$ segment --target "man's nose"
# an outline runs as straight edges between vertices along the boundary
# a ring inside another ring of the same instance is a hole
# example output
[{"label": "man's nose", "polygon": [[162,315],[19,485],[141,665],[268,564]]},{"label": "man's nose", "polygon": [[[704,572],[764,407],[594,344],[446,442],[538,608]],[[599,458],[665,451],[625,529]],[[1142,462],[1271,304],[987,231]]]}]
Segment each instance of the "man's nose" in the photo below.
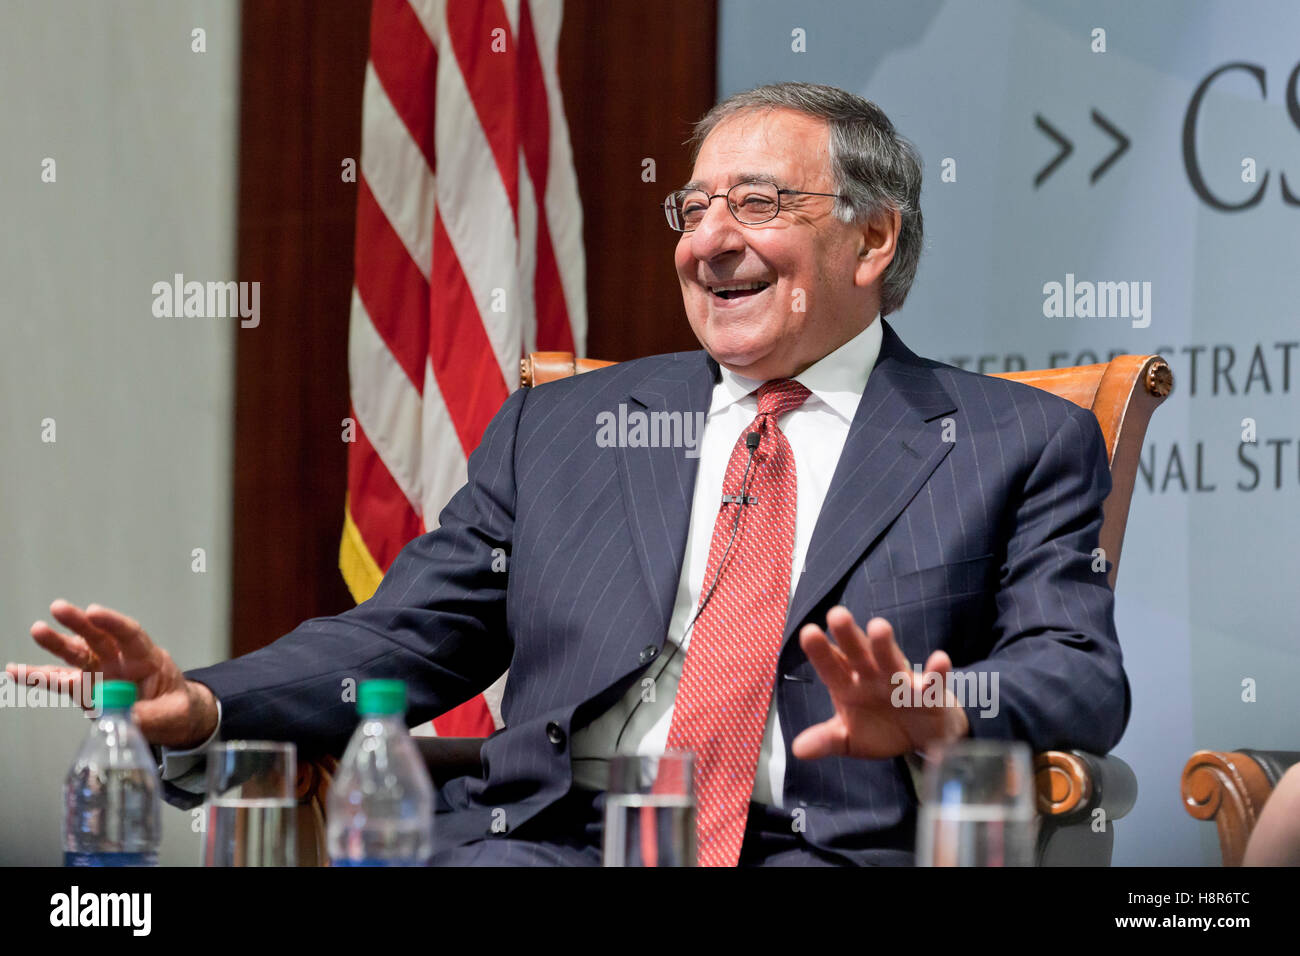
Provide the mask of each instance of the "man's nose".
[{"label": "man's nose", "polygon": [[744,248],[743,226],[736,220],[727,203],[727,199],[723,196],[717,198],[711,202],[700,223],[691,233],[691,252],[697,259],[708,261],[728,252],[738,251]]}]

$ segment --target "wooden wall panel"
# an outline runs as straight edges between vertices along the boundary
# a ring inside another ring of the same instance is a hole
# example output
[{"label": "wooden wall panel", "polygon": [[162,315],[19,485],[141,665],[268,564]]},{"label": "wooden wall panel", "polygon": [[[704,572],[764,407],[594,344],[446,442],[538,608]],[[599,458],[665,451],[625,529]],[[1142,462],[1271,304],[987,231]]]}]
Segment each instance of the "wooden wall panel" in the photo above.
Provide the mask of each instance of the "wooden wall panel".
[{"label": "wooden wall panel", "polygon": [[[348,413],[347,332],[352,270],[356,185],[340,180],[340,162],[360,154],[362,84],[367,51],[369,4],[359,0],[250,0],[243,4],[242,30],[238,278],[261,281],[261,325],[237,331],[232,616],[232,655],[265,645],[309,617],[336,613],[352,605],[336,565],[348,455],[339,424]],[[659,0],[655,3],[567,0],[560,52],[561,81],[584,211],[589,323],[587,354],[618,360],[697,346],[683,313],[671,256],[674,240],[658,207],[665,193],[690,177],[684,141],[692,123],[715,99],[716,4],[711,0]],[[642,182],[642,159],[656,161],[656,182]]]},{"label": "wooden wall panel", "polygon": [[[559,63],[580,189],[583,193],[589,324],[587,354],[593,357],[618,360],[699,347],[683,312],[680,289],[672,261],[676,237],[667,226],[660,205],[666,194],[690,179],[691,166],[684,142],[694,123],[714,102],[716,87],[716,4],[697,0],[659,0],[653,3],[567,0]],[[648,158],[656,162],[656,182],[642,182],[642,162]]]},{"label": "wooden wall panel", "polygon": [[240,280],[261,281],[261,322],[257,328],[237,330],[234,479],[232,654],[241,654],[268,643],[309,617],[340,612],[353,604],[336,565],[346,486],[346,449],[339,424],[349,411],[346,346],[352,269],[356,184],[341,181],[341,161],[359,155],[362,82],[367,51],[369,5],[351,0],[254,0],[243,5],[240,124],[238,258]]}]

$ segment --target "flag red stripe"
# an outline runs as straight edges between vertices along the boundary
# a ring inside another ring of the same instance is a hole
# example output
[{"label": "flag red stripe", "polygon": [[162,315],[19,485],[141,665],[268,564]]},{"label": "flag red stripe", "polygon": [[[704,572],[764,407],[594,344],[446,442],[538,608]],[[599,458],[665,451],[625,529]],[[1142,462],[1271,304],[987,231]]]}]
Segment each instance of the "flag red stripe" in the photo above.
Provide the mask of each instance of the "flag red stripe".
[{"label": "flag red stripe", "polygon": [[431,361],[439,388],[466,456],[478,446],[488,424],[509,394],[470,288],[439,213],[435,210],[433,241],[433,270],[430,283],[439,293],[430,300],[429,335]]},{"label": "flag red stripe", "polygon": [[538,216],[536,262],[534,289],[538,349],[574,352],[575,347],[562,285],[546,219],[544,213]]},{"label": "flag red stripe", "polygon": [[419,393],[423,395],[424,369],[429,344],[427,320],[430,296],[428,284],[376,201],[363,175],[359,180],[356,239],[355,268],[357,290],[373,325]]},{"label": "flag red stripe", "polygon": [[480,694],[433,720],[435,730],[440,737],[487,737],[497,730],[484,697]]},{"label": "flag red stripe", "polygon": [[438,58],[436,50],[407,0],[373,0],[371,22],[371,39],[370,60],[389,100],[423,154],[431,171],[436,172],[435,127],[435,94]]},{"label": "flag red stripe", "polygon": [[[516,49],[505,10],[500,0],[485,0],[479,3],[448,2],[446,14],[448,35],[478,119],[493,154],[510,202],[517,230],[518,216],[518,179],[517,100],[514,94]],[[502,43],[504,50],[494,52],[493,47]],[[493,30],[505,31],[494,37]]]},{"label": "flag red stripe", "polygon": [[547,92],[528,0],[521,0],[518,43],[519,61],[517,92],[521,108],[521,146],[538,205],[536,263],[534,282],[537,345],[539,349],[574,351],[574,341],[557,262],[550,236],[545,201],[549,173],[550,121]]},{"label": "flag red stripe", "polygon": [[[362,427],[358,422],[348,464],[348,484],[352,517],[369,551],[382,571],[386,572],[404,545],[421,533],[421,522],[405,495],[393,479],[371,444]],[[354,408],[351,416],[357,421]]]},{"label": "flag red stripe", "polygon": [[547,93],[531,17],[528,0],[521,0],[518,46],[518,70],[516,92],[520,106],[521,145],[539,207],[543,207],[549,169],[549,139],[550,123]]}]

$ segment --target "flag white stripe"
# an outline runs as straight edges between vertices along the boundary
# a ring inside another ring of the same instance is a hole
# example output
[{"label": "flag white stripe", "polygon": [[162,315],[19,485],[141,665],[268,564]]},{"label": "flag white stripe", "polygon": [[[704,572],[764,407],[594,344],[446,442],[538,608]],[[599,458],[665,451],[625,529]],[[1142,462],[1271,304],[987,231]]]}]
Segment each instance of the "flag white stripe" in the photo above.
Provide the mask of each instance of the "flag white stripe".
[{"label": "flag white stripe", "polygon": [[438,53],[440,58],[451,53],[443,45],[443,39],[446,35],[445,18],[446,0],[408,0],[408,4],[412,9]]},{"label": "flag white stripe", "polygon": [[519,30],[519,13],[520,5],[519,0],[502,0],[504,10],[506,14],[511,37],[517,37]]},{"label": "flag white stripe", "polygon": [[381,461],[418,514],[422,506],[420,472],[421,450],[421,397],[376,330],[354,286],[352,301],[349,335],[349,370],[352,405],[360,425]]},{"label": "flag white stripe", "polygon": [[430,360],[426,360],[423,397],[422,438],[423,455],[421,464],[424,488],[421,511],[426,529],[432,530],[438,526],[438,514],[454,493],[468,481],[467,459],[463,451],[452,419],[441,394]]},{"label": "flag white stripe", "polygon": [[[438,155],[437,204],[449,238],[465,276],[508,389],[513,388],[522,351],[523,314],[520,310],[516,265],[518,253],[513,212],[493,154],[474,109],[465,81],[453,52],[449,48],[439,59],[435,147]],[[493,312],[493,302],[504,304],[504,311]]]},{"label": "flag white stripe", "polygon": [[[535,290],[535,278],[537,259],[538,205],[533,184],[527,168],[522,145],[518,151],[519,173],[519,253],[516,271],[518,286],[518,298],[519,314],[529,318],[521,323],[524,352],[536,351],[537,332]],[[512,391],[517,383],[508,379],[506,383],[508,390]]]},{"label": "flag white stripe", "polygon": [[429,278],[432,259],[432,227],[436,195],[435,178],[421,150],[396,112],[372,65],[368,62],[365,76],[363,118],[362,172],[382,212],[407,249],[427,282]]},{"label": "flag white stripe", "polygon": [[500,729],[505,725],[501,712],[501,706],[509,671],[506,671],[491,685],[482,692],[485,701],[496,728]]}]

